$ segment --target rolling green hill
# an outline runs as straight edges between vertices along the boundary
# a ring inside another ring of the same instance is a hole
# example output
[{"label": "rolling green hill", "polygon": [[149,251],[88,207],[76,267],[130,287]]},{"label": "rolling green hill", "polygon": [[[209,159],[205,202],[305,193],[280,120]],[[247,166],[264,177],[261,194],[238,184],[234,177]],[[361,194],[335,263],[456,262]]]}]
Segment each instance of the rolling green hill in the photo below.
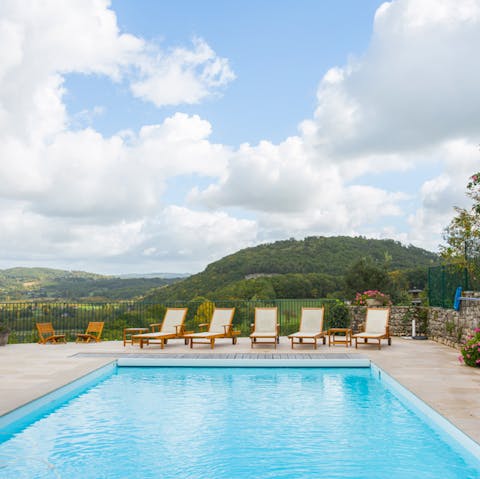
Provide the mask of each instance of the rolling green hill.
[{"label": "rolling green hill", "polygon": [[154,278],[120,278],[79,271],[69,271],[46,268],[30,268],[18,267],[0,271],[0,301],[44,300],[48,299],[69,300],[111,300],[130,299],[144,295],[153,289],[173,283],[178,279]]},{"label": "rolling green hill", "polygon": [[428,266],[438,264],[439,258],[436,254],[413,246],[405,246],[396,241],[368,239],[361,237],[309,237],[300,241],[292,239],[258,246],[241,250],[209,265],[204,271],[179,282],[151,293],[144,299],[151,301],[189,300],[201,295],[210,299],[253,299],[322,297],[341,292],[343,287],[343,277],[350,267],[361,258],[369,258],[375,263],[384,267],[393,274],[401,272],[403,284],[415,281],[418,287],[424,286]]}]

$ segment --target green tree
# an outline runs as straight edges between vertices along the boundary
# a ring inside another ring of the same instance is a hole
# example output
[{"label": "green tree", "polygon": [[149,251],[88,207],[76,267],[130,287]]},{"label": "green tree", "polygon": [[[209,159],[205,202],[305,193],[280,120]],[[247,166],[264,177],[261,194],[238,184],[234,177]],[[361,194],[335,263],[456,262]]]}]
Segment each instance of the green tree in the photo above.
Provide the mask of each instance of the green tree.
[{"label": "green tree", "polygon": [[355,296],[356,292],[360,292],[368,290],[379,290],[384,293],[391,295],[393,291],[393,283],[386,269],[383,265],[379,265],[369,257],[365,257],[358,260],[354,263],[346,273],[344,277],[347,297],[352,298]]},{"label": "green tree", "polygon": [[212,317],[215,307],[214,303],[207,299],[203,297],[197,297],[192,300],[192,303],[201,302],[197,308],[196,313],[194,317],[194,321],[195,325],[209,323]]},{"label": "green tree", "polygon": [[329,328],[346,328],[350,327],[351,321],[349,309],[347,307],[343,302],[337,300],[334,304],[329,307],[328,312],[328,319],[327,323]]},{"label": "green tree", "polygon": [[466,195],[473,201],[470,209],[455,207],[456,214],[444,231],[444,238],[446,245],[440,245],[440,252],[443,259],[448,263],[456,265],[460,268],[466,268],[472,273],[477,275],[480,271],[480,173],[475,173],[470,179],[467,185]]}]

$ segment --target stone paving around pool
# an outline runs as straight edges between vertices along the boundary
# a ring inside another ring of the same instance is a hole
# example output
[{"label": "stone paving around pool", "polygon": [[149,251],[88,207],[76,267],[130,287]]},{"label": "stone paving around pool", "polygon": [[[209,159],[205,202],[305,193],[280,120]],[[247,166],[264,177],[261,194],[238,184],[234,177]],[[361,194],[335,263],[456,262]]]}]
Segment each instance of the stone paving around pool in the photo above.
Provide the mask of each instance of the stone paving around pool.
[{"label": "stone paving around pool", "polygon": [[459,351],[431,341],[418,341],[401,338],[392,338],[392,347],[383,343],[381,351],[374,345],[360,345],[357,350],[353,347],[320,345],[316,351],[311,346],[303,345],[292,350],[287,338],[282,337],[276,350],[270,345],[250,347],[249,338],[239,338],[238,344],[234,345],[228,340],[218,340],[213,351],[208,345],[196,345],[192,350],[180,340],[169,341],[164,350],[154,343],[141,349],[136,345],[127,344],[124,348],[122,341],[116,341],[86,344],[69,343],[52,345],[18,344],[0,347],[0,416],[54,390],[118,358],[127,357],[148,357],[177,358],[181,357],[222,359],[270,358],[274,364],[276,359],[314,359],[368,358],[476,441],[480,444],[480,368],[470,368],[460,364],[458,360]]}]

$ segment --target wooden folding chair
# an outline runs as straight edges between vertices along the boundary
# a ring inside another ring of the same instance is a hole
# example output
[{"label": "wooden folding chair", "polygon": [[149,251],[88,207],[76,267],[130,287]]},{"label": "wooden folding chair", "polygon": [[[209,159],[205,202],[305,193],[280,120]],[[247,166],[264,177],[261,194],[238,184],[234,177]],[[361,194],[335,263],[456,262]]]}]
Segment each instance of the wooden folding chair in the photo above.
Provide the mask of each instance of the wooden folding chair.
[{"label": "wooden folding chair", "polygon": [[98,342],[101,340],[101,336],[104,326],[104,322],[89,322],[88,326],[85,333],[78,333],[77,336],[76,342],[89,342],[93,341]]},{"label": "wooden folding chair", "polygon": [[55,343],[66,343],[65,334],[60,335],[56,334],[51,322],[47,323],[36,323],[37,331],[38,329],[39,339],[38,344],[47,344],[48,342]]}]

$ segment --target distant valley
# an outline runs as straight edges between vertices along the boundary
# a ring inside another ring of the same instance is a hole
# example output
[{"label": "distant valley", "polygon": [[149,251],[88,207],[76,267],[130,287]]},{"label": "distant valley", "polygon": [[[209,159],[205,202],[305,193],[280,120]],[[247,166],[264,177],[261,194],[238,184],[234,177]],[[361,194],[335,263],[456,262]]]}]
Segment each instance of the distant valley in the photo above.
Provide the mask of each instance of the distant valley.
[{"label": "distant valley", "polygon": [[67,301],[90,300],[88,301],[125,300],[142,297],[153,289],[169,285],[179,280],[173,273],[138,275],[127,275],[123,277],[109,276],[79,271],[71,271],[47,268],[33,268],[17,267],[0,271],[0,301],[62,300]]}]

